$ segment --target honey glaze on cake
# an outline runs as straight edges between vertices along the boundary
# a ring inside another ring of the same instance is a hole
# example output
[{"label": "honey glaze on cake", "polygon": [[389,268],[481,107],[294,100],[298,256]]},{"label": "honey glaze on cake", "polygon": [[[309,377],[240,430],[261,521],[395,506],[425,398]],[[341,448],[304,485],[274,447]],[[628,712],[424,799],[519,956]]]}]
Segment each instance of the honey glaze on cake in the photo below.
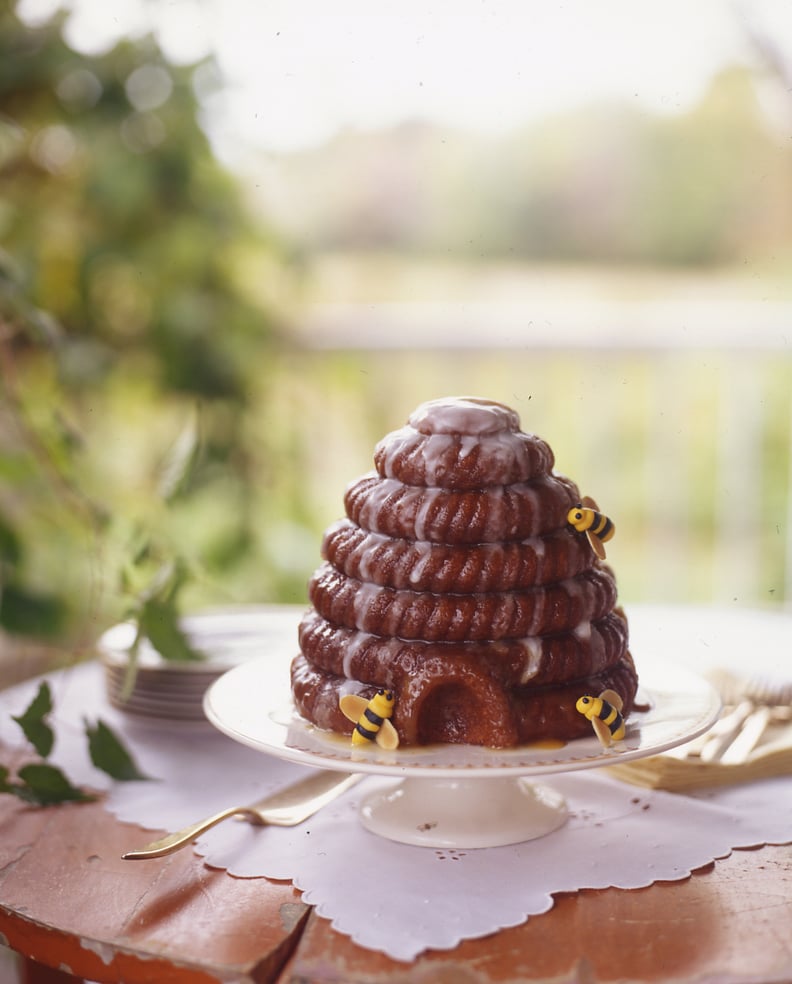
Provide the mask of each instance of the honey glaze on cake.
[{"label": "honey glaze on cake", "polygon": [[346,517],[327,529],[322,543],[323,562],[308,585],[312,607],[300,625],[300,653],[292,663],[292,691],[298,711],[318,727],[349,735],[354,727],[338,703],[352,693],[361,707],[381,690],[393,696],[391,720],[401,745],[464,743],[501,748],[546,741],[565,741],[591,734],[591,725],[575,706],[584,694],[618,693],[623,718],[630,716],[638,680],[629,650],[627,620],[618,606],[614,574],[597,556],[585,534],[569,523],[568,516],[584,500],[574,482],[554,472],[554,453],[543,439],[521,431],[518,413],[503,404],[472,397],[431,400],[415,409],[405,426],[386,436],[374,449],[375,470],[350,483],[344,497]]}]

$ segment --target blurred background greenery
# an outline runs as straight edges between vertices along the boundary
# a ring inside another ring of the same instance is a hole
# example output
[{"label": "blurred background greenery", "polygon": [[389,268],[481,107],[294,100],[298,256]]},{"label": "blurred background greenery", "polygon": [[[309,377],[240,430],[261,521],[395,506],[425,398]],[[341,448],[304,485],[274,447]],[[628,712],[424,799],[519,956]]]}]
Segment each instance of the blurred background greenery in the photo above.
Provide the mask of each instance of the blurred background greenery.
[{"label": "blurred background greenery", "polygon": [[[540,92],[536,112],[478,129],[407,107],[402,115],[330,127],[319,87],[310,93],[324,131],[280,146],[245,138],[268,107],[299,129],[306,106],[290,99],[285,70],[234,125],[234,57],[170,53],[160,15],[190,20],[213,5],[138,3],[138,20],[103,35],[77,0],[69,5],[27,2],[2,7],[0,33],[0,626],[8,633],[85,647],[108,625],[151,602],[182,607],[305,600],[305,583],[317,560],[321,530],[341,512],[345,483],[369,468],[375,440],[402,424],[417,402],[445,394],[473,393],[508,402],[556,451],[557,465],[615,519],[619,531],[609,552],[624,599],[783,605],[792,595],[790,501],[792,390],[792,60],[783,36],[720,5],[748,57],[721,60],[691,99],[675,99],[678,66],[669,52],[664,105],[584,91],[562,105]],[[341,34],[367,52],[372,21],[341,4],[334,36],[316,5],[301,30],[342,62]],[[287,4],[257,7],[261,60],[288,32]],[[472,75],[484,87],[498,60],[497,44],[481,63],[441,61],[437,73]],[[516,85],[532,87],[530,29],[546,6],[527,3],[511,10],[526,29],[526,65]],[[606,73],[604,37],[583,37],[597,70]],[[423,68],[403,61],[401,85],[423,86]],[[478,14],[465,4],[455,11],[476,34]],[[616,4],[629,38],[633,6]],[[673,3],[659,17],[690,24]],[[379,65],[361,58],[374,83]]]}]

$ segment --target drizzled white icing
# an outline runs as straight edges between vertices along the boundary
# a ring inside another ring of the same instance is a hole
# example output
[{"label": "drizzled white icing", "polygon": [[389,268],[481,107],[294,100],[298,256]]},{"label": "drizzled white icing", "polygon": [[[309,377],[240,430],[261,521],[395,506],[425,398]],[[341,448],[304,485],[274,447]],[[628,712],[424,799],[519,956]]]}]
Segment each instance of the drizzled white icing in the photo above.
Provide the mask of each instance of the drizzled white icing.
[{"label": "drizzled white icing", "polygon": [[[454,446],[454,436],[445,434],[439,434],[433,436],[426,444],[422,450],[422,457],[424,462],[426,481],[430,486],[437,482],[437,469],[444,456]],[[391,453],[400,453],[401,445],[397,442],[393,442]],[[410,438],[413,436],[410,428],[404,428]]]},{"label": "drizzled white icing", "polygon": [[349,694],[358,695],[363,688],[363,684],[356,680],[352,679],[347,679],[342,681],[339,687],[337,697],[334,699],[330,694],[328,702],[333,708],[338,699]]},{"label": "drizzled white icing", "polygon": [[526,659],[519,683],[524,684],[530,681],[540,669],[543,652],[543,638],[535,636],[529,636],[520,640],[520,645],[525,651]]},{"label": "drizzled white icing", "polygon": [[427,566],[431,562],[432,554],[432,544],[423,540],[418,540],[413,542],[413,549],[419,552],[420,556],[418,560],[411,569],[409,576],[410,582],[414,584],[418,583],[421,579]]},{"label": "drizzled white icing", "polygon": [[588,586],[588,582],[580,582],[574,578],[569,578],[562,581],[561,584],[565,591],[572,600],[578,600],[586,596]]},{"label": "drizzled white icing", "polygon": [[528,633],[529,637],[537,634],[544,618],[547,594],[543,591],[537,592],[536,600]]},{"label": "drizzled white icing", "polygon": [[[387,499],[394,493],[398,493],[401,487],[399,483],[391,479],[386,479],[381,482],[371,484],[365,503],[361,509],[360,518],[362,523],[370,530],[375,532],[379,531],[378,517]],[[418,495],[421,491],[416,489],[413,494]]]},{"label": "drizzled white icing", "polygon": [[358,633],[360,634],[350,636],[344,649],[343,664],[343,673],[346,678],[353,678],[353,663],[359,651],[371,637],[365,633]]},{"label": "drizzled white icing", "polygon": [[491,630],[494,638],[501,638],[507,635],[509,627],[513,622],[516,605],[516,600],[513,593],[499,595],[500,603],[492,614]]},{"label": "drizzled white icing", "polygon": [[414,530],[414,534],[417,539],[423,541],[426,539],[426,523],[431,513],[432,508],[435,503],[434,498],[428,494],[422,497],[421,503],[415,515]]},{"label": "drizzled white icing", "polygon": [[370,607],[374,605],[381,593],[381,588],[372,583],[364,582],[360,582],[354,596],[353,604],[355,623],[358,629],[364,628],[366,615]]},{"label": "drizzled white icing", "polygon": [[591,637],[591,624],[590,620],[583,620],[573,629],[573,633],[578,640],[582,641],[588,641]]},{"label": "drizzled white icing", "polygon": [[463,460],[467,457],[480,445],[480,441],[475,437],[468,435],[462,435],[460,438],[459,459]]},{"label": "drizzled white icing", "polygon": [[487,540],[491,540],[494,535],[497,540],[499,538],[492,531],[495,518],[500,512],[500,508],[504,495],[504,488],[501,486],[493,486],[488,490],[489,502],[491,507],[488,512],[486,519],[484,530],[484,536]]},{"label": "drizzled white icing", "polygon": [[481,436],[496,433],[504,430],[513,432],[519,430],[519,418],[516,412],[502,404],[473,397],[450,397],[424,402],[409,417],[409,424],[424,434],[459,434]]}]

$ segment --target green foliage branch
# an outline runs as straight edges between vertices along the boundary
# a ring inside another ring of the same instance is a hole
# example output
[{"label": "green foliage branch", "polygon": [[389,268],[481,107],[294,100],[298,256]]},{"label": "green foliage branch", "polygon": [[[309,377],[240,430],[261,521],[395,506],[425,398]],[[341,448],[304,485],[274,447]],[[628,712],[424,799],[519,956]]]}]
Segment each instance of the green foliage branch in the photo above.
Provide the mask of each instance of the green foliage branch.
[{"label": "green foliage branch", "polygon": [[[48,719],[53,709],[51,691],[47,681],[42,681],[34,698],[22,714],[13,717],[27,740],[43,760],[22,765],[13,776],[8,766],[0,765],[0,793],[10,794],[32,805],[47,806],[67,802],[86,802],[94,800],[95,796],[74,785],[60,768],[47,761],[55,745],[55,734]],[[86,721],[84,726],[90,758],[94,766],[118,781],[137,781],[147,779],[114,731],[102,720],[92,722]]]},{"label": "green foliage branch", "polygon": [[[134,597],[141,598],[141,577],[184,587],[196,563],[173,555],[201,553],[216,575],[244,560],[251,548],[252,449],[246,419],[254,390],[259,399],[278,331],[271,318],[240,282],[235,261],[241,256],[272,257],[279,248],[251,218],[237,184],[217,162],[201,125],[195,79],[212,79],[212,63],[179,67],[168,62],[152,37],[122,42],[104,54],[86,55],[72,50],[63,40],[64,13],[33,29],[21,21],[11,6],[2,7],[0,19],[0,378],[0,628],[23,635],[64,637],[95,621],[106,578],[90,581],[107,556],[134,550],[137,560],[121,557],[120,565],[135,576]],[[186,504],[185,487],[164,492],[146,478],[147,461],[128,459],[125,481],[109,474],[114,446],[135,436],[135,414],[144,426],[159,409],[168,420],[189,417],[200,405],[202,452],[188,477],[194,498],[215,488],[229,503],[226,525],[212,542],[196,522],[174,529],[175,512]],[[165,589],[137,603],[142,620],[153,632],[173,605],[177,592]],[[57,571],[64,553],[73,569],[66,580]],[[131,393],[120,412],[115,393]],[[128,487],[136,488],[136,502],[130,507]]]}]

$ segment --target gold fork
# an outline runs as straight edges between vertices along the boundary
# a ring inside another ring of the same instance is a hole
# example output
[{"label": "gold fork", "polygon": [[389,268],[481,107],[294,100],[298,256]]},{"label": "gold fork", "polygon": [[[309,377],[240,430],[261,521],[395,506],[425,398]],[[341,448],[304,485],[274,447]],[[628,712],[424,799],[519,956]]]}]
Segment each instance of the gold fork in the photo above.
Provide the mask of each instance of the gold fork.
[{"label": "gold fork", "polygon": [[697,758],[706,763],[739,764],[747,760],[759,743],[772,723],[788,721],[790,704],[792,700],[792,684],[775,682],[763,677],[739,677],[726,670],[716,670],[709,675],[710,681],[720,693],[726,710],[712,728],[698,739],[680,747],[676,757]]},{"label": "gold fork", "polygon": [[758,678],[740,678],[730,673],[714,672],[709,675],[710,682],[720,691],[725,708],[724,713],[707,732],[691,741],[651,757],[609,766],[609,771],[618,778],[644,787],[681,792],[792,774],[792,683],[779,683]]},{"label": "gold fork", "polygon": [[207,830],[228,818],[234,816],[242,817],[255,825],[296,826],[335,799],[361,779],[362,775],[325,770],[316,773],[252,804],[227,808],[215,814],[156,840],[139,849],[121,855],[124,860],[141,860],[161,857],[171,854],[190,843]]}]

